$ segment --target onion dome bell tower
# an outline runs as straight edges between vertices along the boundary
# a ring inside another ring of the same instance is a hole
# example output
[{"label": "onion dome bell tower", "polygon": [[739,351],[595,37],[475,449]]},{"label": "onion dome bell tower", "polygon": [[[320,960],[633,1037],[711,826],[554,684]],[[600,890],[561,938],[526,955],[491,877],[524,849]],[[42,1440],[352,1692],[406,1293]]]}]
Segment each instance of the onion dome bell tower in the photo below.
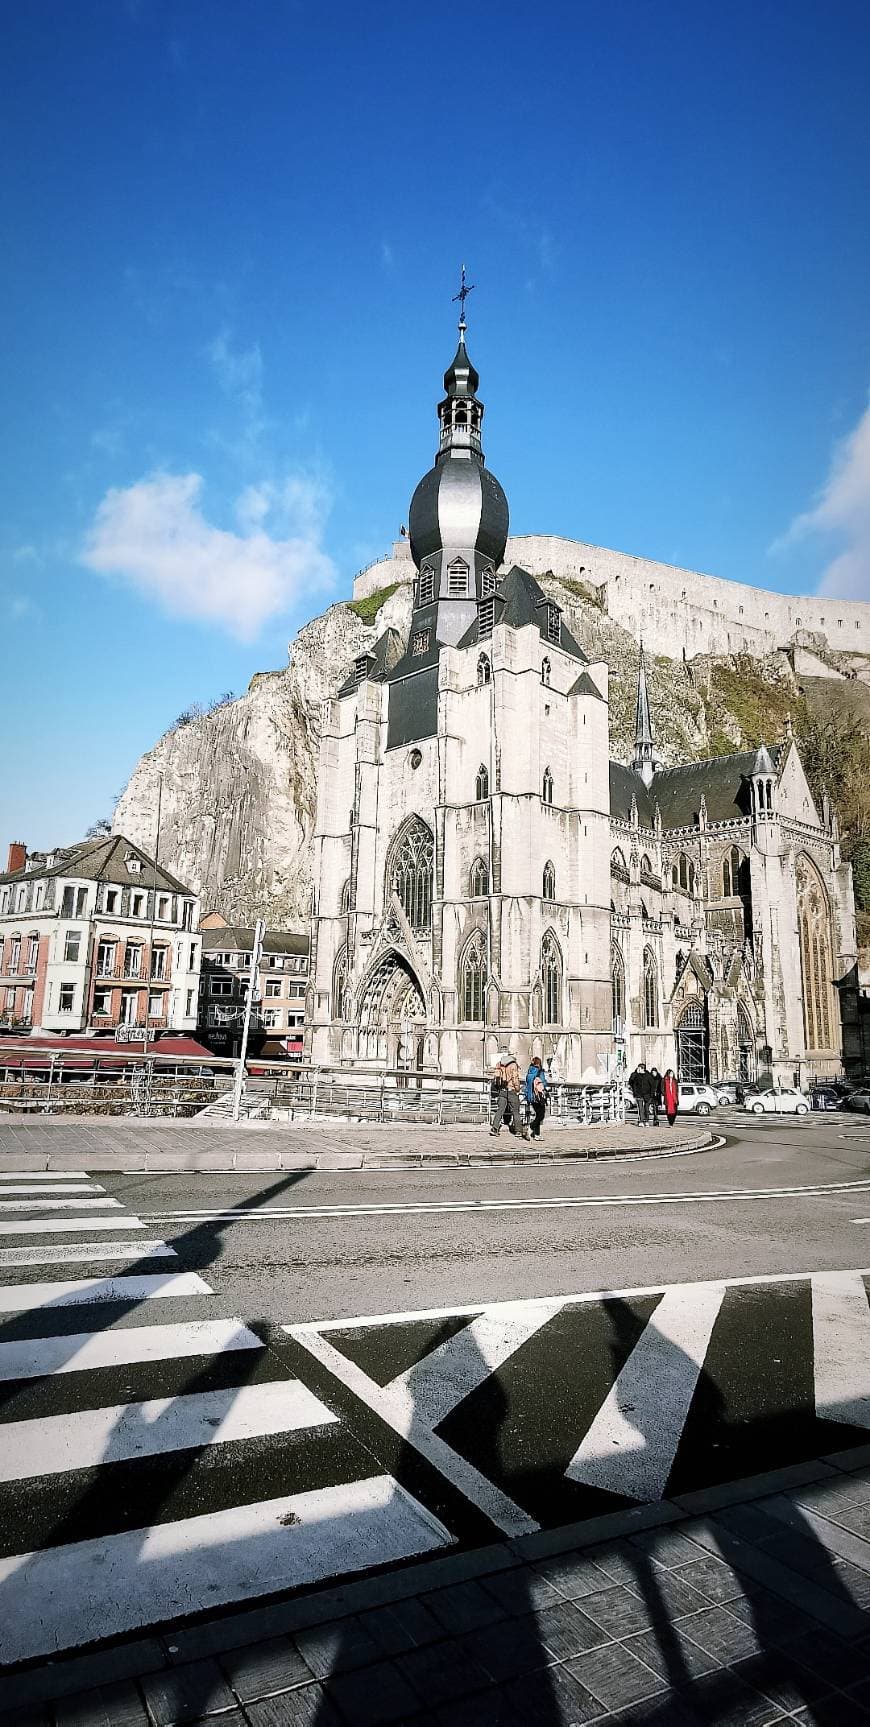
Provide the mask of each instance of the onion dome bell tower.
[{"label": "onion dome bell tower", "polygon": [[418,571],[415,588],[415,610],[434,607],[436,641],[457,643],[476,617],[477,601],[496,590],[498,569],[503,561],[509,525],[508,501],[500,484],[486,467],[480,438],[484,408],[478,397],[479,377],[466,351],[464,305],[466,293],[463,270],[458,348],[444,378],[445,396],[437,408],[441,436],[434,466],[418,484],[410,505],[409,534],[412,557]]}]

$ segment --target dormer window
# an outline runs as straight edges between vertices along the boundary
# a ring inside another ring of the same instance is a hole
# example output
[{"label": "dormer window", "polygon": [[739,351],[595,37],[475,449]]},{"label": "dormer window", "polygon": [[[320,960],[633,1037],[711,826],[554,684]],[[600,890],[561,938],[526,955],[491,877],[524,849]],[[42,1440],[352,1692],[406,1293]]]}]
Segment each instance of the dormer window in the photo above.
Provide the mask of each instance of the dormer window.
[{"label": "dormer window", "polygon": [[422,657],[428,650],[430,642],[430,631],[427,629],[414,632],[412,637],[411,646],[411,653],[412,657]]},{"label": "dormer window", "polygon": [[371,661],[371,656],[367,655],[361,655],[355,661],[355,682],[358,688],[366,679]]},{"label": "dormer window", "polygon": [[447,598],[467,598],[469,567],[462,559],[456,559],[448,566],[447,577]]},{"label": "dormer window", "polygon": [[561,637],[561,615],[558,607],[548,603],[546,615],[546,631],[548,641],[559,645]]},{"label": "dormer window", "polygon": [[130,874],[139,875],[142,870],[142,862],[139,857],[131,853],[125,859],[125,864],[127,869]]},{"label": "dormer window", "polygon": [[478,611],[478,629],[479,639],[484,639],[492,635],[495,617],[495,601],[493,597],[489,597],[480,603]]},{"label": "dormer window", "polygon": [[434,570],[428,566],[421,569],[418,584],[418,604],[422,606],[432,604],[434,597]]},{"label": "dormer window", "polygon": [[494,594],[497,586],[497,576],[495,570],[490,567],[486,567],[482,573],[482,596],[485,598]]}]

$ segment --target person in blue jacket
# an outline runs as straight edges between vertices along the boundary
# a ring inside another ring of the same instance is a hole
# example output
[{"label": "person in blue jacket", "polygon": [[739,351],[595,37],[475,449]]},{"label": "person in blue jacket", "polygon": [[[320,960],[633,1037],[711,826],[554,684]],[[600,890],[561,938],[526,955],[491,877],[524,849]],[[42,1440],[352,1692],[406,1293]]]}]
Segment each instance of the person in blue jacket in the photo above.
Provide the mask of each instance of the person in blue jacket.
[{"label": "person in blue jacket", "polygon": [[541,1059],[537,1056],[532,1059],[525,1078],[524,1093],[529,1109],[529,1138],[534,1139],[539,1138],[546,1107],[548,1086]]}]

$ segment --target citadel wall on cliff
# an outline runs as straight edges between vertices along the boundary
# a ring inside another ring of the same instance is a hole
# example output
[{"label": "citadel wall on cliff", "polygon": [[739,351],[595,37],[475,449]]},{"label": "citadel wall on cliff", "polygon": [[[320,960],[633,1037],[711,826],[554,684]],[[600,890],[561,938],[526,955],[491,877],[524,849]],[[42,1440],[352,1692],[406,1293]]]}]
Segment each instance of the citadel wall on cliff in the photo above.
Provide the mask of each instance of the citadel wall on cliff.
[{"label": "citadel wall on cliff", "polygon": [[[761,658],[802,638],[823,637],[834,653],[870,653],[870,604],[810,596],[786,595],[554,535],[521,535],[508,538],[503,567],[516,564],[538,577],[550,572],[562,580],[586,583],[601,590],[607,614],[644,643],[651,653],[678,659],[706,655],[727,656],[744,653]],[[387,586],[412,579],[413,569],[407,540],[399,540],[389,556],[369,566],[354,582],[354,599],[363,598]]]}]

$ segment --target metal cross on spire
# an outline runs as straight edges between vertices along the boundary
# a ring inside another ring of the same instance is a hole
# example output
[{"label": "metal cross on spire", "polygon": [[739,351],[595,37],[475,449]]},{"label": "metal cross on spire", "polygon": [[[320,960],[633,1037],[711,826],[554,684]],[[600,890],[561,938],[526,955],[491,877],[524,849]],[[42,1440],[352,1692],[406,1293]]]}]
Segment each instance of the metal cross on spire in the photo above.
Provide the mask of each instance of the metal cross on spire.
[{"label": "metal cross on spire", "polygon": [[458,327],[461,334],[467,327],[465,316],[465,302],[469,294],[474,290],[475,284],[467,285],[466,280],[466,267],[463,262],[461,269],[460,291],[453,298],[454,303],[460,301],[460,317]]}]

